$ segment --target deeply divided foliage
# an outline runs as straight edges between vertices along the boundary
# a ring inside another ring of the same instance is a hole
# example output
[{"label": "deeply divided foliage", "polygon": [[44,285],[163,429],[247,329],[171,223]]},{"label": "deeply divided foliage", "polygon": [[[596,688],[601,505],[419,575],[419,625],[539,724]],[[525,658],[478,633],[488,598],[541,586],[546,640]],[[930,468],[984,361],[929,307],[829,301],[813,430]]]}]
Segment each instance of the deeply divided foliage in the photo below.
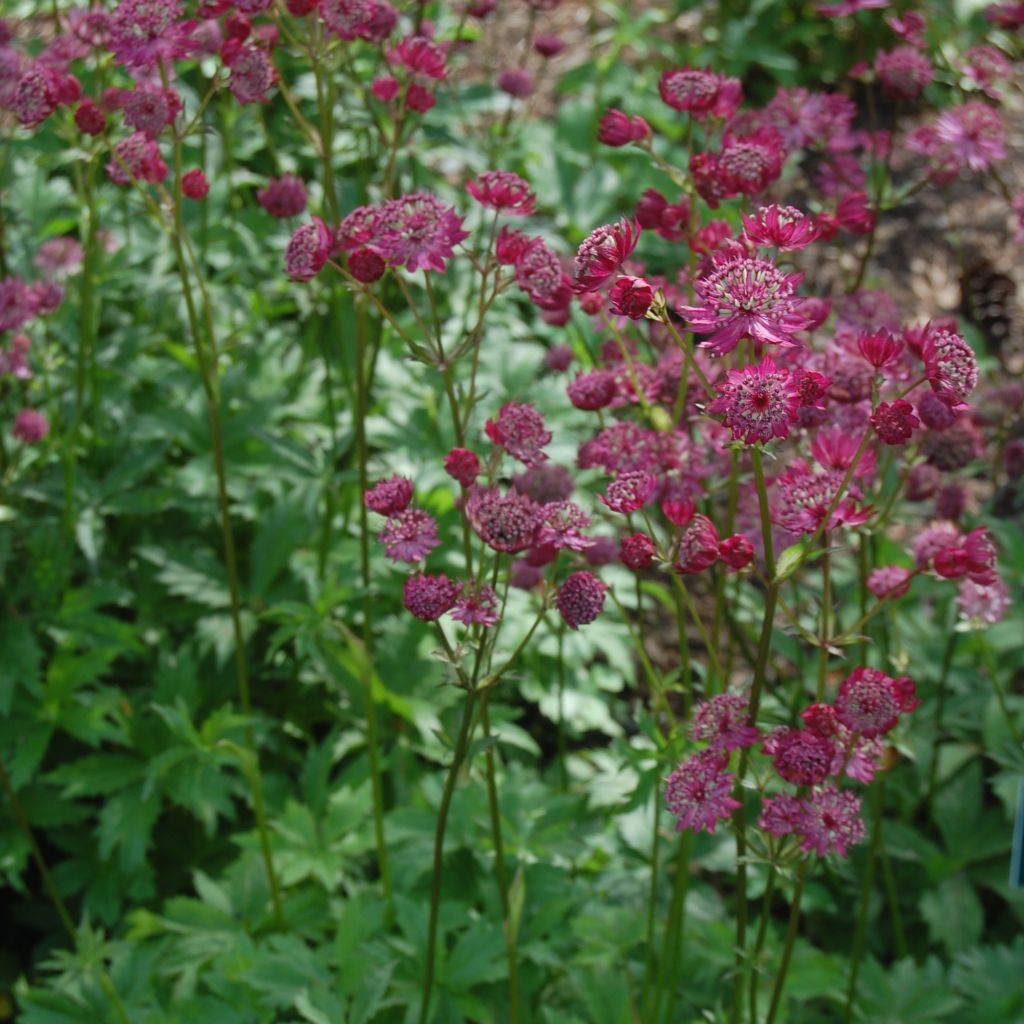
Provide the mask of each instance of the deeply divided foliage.
[{"label": "deeply divided foliage", "polygon": [[[971,13],[866,0],[807,5],[343,0],[124,0],[85,7],[10,1],[0,22],[0,846],[10,951],[0,966],[0,1016],[32,1024],[223,1024],[508,1021],[518,1024],[1020,1021],[1024,901],[1010,865],[1023,733],[1024,383],[1008,349],[967,303],[931,301],[906,285],[898,219],[995,203],[1007,247],[1024,238],[1024,185],[1011,160],[1021,134],[1021,5],[1008,2]],[[961,224],[950,214],[942,243],[964,260]]]}]

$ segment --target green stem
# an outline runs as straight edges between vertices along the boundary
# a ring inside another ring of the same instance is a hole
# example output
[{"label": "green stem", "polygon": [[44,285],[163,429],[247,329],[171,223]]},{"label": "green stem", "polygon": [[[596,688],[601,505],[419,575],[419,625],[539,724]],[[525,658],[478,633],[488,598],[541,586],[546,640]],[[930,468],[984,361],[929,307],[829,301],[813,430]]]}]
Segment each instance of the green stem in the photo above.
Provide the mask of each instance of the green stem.
[{"label": "green stem", "polygon": [[798,929],[801,903],[809,862],[806,858],[799,865],[796,888],[794,894],[784,948],[772,993],[765,1024],[773,1024],[780,1003]]},{"label": "green stem", "polygon": [[822,559],[822,571],[823,589],[820,621],[818,669],[815,701],[820,704],[824,699],[829,655],[828,649],[832,596],[830,538],[827,530],[824,535],[825,543],[825,552]]},{"label": "green stem", "polygon": [[470,733],[477,696],[476,691],[470,690],[466,695],[460,727],[455,746],[452,762],[446,778],[438,811],[435,830],[427,941],[425,974],[419,1014],[419,1024],[428,1024],[431,997],[434,981],[441,886],[443,867],[444,839],[448,815],[458,776],[467,755]]},{"label": "green stem", "polygon": [[762,902],[762,910],[758,926],[758,930],[753,951],[750,960],[751,966],[749,984],[749,996],[750,1018],[751,1024],[756,1024],[758,1017],[757,1007],[759,978],[758,963],[765,941],[771,916],[771,902],[774,894],[777,871],[773,862],[770,867]]},{"label": "green stem", "polygon": [[692,834],[685,830],[680,836],[669,916],[665,931],[652,1012],[649,1019],[653,1021],[659,1021],[662,1000],[668,995],[666,1010],[668,1019],[672,1018],[671,986],[678,962],[685,916],[685,904],[689,880],[689,862]]}]

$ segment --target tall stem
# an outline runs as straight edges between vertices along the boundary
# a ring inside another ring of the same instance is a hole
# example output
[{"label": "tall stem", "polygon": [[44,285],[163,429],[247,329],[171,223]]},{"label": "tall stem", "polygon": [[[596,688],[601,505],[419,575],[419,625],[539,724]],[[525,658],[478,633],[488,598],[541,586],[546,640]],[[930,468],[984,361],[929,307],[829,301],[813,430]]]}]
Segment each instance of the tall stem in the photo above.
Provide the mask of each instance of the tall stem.
[{"label": "tall stem", "polygon": [[448,814],[458,776],[466,757],[477,694],[471,689],[466,695],[460,727],[455,746],[452,762],[447,775],[439,807],[435,829],[425,972],[419,1019],[419,1024],[428,1024],[431,997],[434,981],[441,885],[443,866],[444,840]]},{"label": "tall stem", "polygon": [[773,1024],[780,1003],[798,929],[800,914],[800,907],[808,870],[809,861],[805,859],[799,865],[796,888],[794,894],[784,948],[772,993],[765,1024]]},{"label": "tall stem", "polygon": [[829,632],[832,598],[831,573],[831,554],[829,549],[830,539],[828,531],[824,533],[825,552],[822,559],[822,574],[823,588],[819,636],[819,655],[815,701],[820,704],[824,699],[826,681],[827,677]]}]

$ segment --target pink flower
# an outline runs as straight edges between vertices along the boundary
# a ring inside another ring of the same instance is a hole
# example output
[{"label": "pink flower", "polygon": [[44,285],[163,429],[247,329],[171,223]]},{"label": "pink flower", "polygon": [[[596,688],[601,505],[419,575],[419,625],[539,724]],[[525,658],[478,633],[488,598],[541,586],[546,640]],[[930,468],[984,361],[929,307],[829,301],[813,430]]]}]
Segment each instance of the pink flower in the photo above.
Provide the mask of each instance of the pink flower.
[{"label": "pink flower", "polygon": [[[571,283],[558,257],[540,237],[527,241],[514,259],[516,283],[534,304],[543,310],[557,310],[567,308],[570,303],[572,295]],[[500,248],[502,240],[499,235],[498,246],[498,257],[500,262],[507,262],[501,257]]]},{"label": "pink flower", "polygon": [[390,60],[403,66],[412,72],[437,80],[446,78],[446,58],[444,50],[437,44],[424,36],[413,36],[401,40],[389,53]]},{"label": "pink flower", "polygon": [[277,74],[268,54],[263,48],[257,46],[243,45],[230,55],[230,61],[225,60],[231,71],[228,84],[232,93],[241,104],[262,103],[267,101],[267,93],[277,80]]},{"label": "pink flower", "polygon": [[664,71],[659,82],[659,92],[664,102],[672,108],[701,119],[711,115],[724,119],[731,117],[742,99],[742,90],[739,80],[703,69],[685,67]]},{"label": "pink flower", "polygon": [[594,290],[614,275],[621,265],[633,251],[639,238],[640,228],[634,221],[621,220],[613,225],[605,225],[594,230],[580,246],[575,261],[575,289],[577,293]]},{"label": "pink flower", "polygon": [[556,56],[565,49],[566,43],[561,37],[550,33],[538,33],[534,35],[532,43],[534,50],[543,57],[548,58]]},{"label": "pink flower", "polygon": [[594,540],[581,532],[591,527],[591,517],[573,501],[564,500],[546,503],[543,507],[543,521],[536,539],[537,545],[550,547],[556,550],[567,549],[574,551],[584,551],[593,546]]},{"label": "pink flower", "polygon": [[651,132],[650,126],[645,119],[639,116],[631,116],[615,108],[610,108],[601,118],[598,131],[598,140],[603,144],[612,147],[621,147],[633,142],[639,142],[650,136]]},{"label": "pink flower", "polygon": [[582,570],[571,574],[559,587],[556,599],[556,605],[563,620],[570,629],[574,630],[595,620],[603,608],[607,586],[592,573]]},{"label": "pink flower", "polygon": [[761,813],[757,823],[759,828],[771,835],[780,837],[795,833],[799,825],[802,808],[801,801],[796,797],[786,793],[782,793],[763,801]]},{"label": "pink flower", "polygon": [[[845,474],[837,470],[813,471],[803,460],[795,460],[788,469],[776,479],[777,495],[773,508],[773,520],[790,534],[813,534],[824,521]],[[827,521],[826,529],[833,530],[845,525],[850,526],[861,525],[871,517],[872,509],[858,505],[860,493],[852,484],[833,510]]]},{"label": "pink flower", "polygon": [[114,147],[114,159],[106,165],[107,172],[115,184],[128,185],[133,178],[152,183],[159,183],[166,177],[167,167],[160,154],[158,145],[141,132],[136,132],[132,135],[119,141]]},{"label": "pink flower", "polygon": [[122,0],[107,22],[108,44],[117,62],[133,69],[146,69],[154,67],[161,59],[170,62],[186,55],[194,48],[190,38],[195,22],[180,22],[183,10],[180,0]]},{"label": "pink flower", "polygon": [[448,475],[463,487],[468,487],[474,484],[480,470],[480,460],[476,453],[464,448],[454,448],[445,456],[444,467]]},{"label": "pink flower", "polygon": [[0,331],[15,330],[31,319],[36,313],[30,289],[21,278],[13,275],[0,279]]},{"label": "pink flower", "polygon": [[285,270],[290,279],[296,281],[308,281],[316,277],[326,263],[333,246],[333,238],[325,223],[318,217],[313,217],[310,223],[302,225],[294,231],[288,243],[285,254]]},{"label": "pink flower", "polygon": [[917,412],[922,422],[929,430],[944,431],[953,425],[958,418],[958,409],[960,405],[957,399],[949,396],[944,397],[933,391],[927,391],[918,399]]},{"label": "pink flower", "polygon": [[41,123],[56,110],[60,102],[60,78],[54,70],[37,61],[29,67],[20,78],[17,83],[13,106],[16,118],[20,124],[26,127],[34,127]]},{"label": "pink flower", "polygon": [[949,396],[963,401],[970,395],[979,380],[975,355],[969,344],[958,334],[951,330],[928,330],[921,352],[928,381],[934,391],[941,396]]},{"label": "pink flower", "polygon": [[991,585],[998,577],[996,569],[996,550],[986,529],[980,526],[966,535],[957,539],[955,543],[942,547],[936,551],[932,559],[934,569],[941,577],[953,579],[967,576],[975,582],[983,586]]},{"label": "pink flower", "polygon": [[547,460],[547,456],[541,449],[551,440],[552,435],[545,427],[542,415],[532,406],[524,403],[507,402],[500,409],[497,419],[488,420],[485,425],[486,434],[492,442],[502,447],[510,455],[528,467]]},{"label": "pink flower", "polygon": [[531,95],[534,89],[534,82],[533,75],[524,68],[509,68],[500,72],[497,83],[500,90],[515,98],[525,98]]},{"label": "pink flower", "polygon": [[394,99],[398,92],[400,84],[397,79],[389,75],[376,77],[371,84],[371,91],[374,97],[382,102],[389,102]]},{"label": "pink flower", "polygon": [[780,727],[772,732],[765,743],[764,750],[773,757],[776,769],[782,778],[797,786],[814,785],[823,781],[831,772],[834,750],[833,744],[829,739],[807,729],[796,729],[788,727]]},{"label": "pink flower", "polygon": [[761,128],[752,134],[740,137],[727,135],[715,162],[717,172],[724,186],[726,196],[741,194],[750,196],[760,194],[779,177],[786,153],[780,136],[773,129]]},{"label": "pink flower", "polygon": [[653,562],[656,551],[655,544],[647,534],[637,533],[623,539],[621,543],[620,558],[622,562],[626,567],[635,571],[649,567]]},{"label": "pink flower", "polygon": [[385,545],[386,554],[393,560],[414,563],[424,560],[431,551],[439,545],[437,522],[427,513],[418,509],[408,508],[389,517],[377,538]]},{"label": "pink flower", "polygon": [[397,12],[387,3],[380,0],[319,0],[320,15],[329,31],[343,40],[350,41],[359,38],[375,41],[381,41],[389,35],[397,20]]},{"label": "pink flower", "polygon": [[740,803],[732,798],[733,776],[725,768],[725,759],[715,750],[704,750],[682,762],[668,777],[665,794],[665,804],[670,813],[677,817],[677,830],[690,829],[694,831],[706,830],[713,833],[718,821],[728,819]]},{"label": "pink flower", "polygon": [[728,370],[726,381],[718,384],[719,395],[708,404],[707,411],[724,413],[723,424],[732,430],[732,439],[750,444],[788,437],[791,425],[799,419],[800,393],[789,370],[778,369],[770,356],[765,356],[759,365],[745,367],[739,370]]},{"label": "pink flower", "polygon": [[185,173],[181,179],[181,189],[183,194],[189,198],[200,200],[206,197],[209,191],[209,184],[202,170],[195,168]]},{"label": "pink flower", "polygon": [[876,218],[870,208],[867,195],[861,191],[855,191],[844,194],[838,203],[835,216],[838,226],[848,233],[861,235],[870,233],[874,226]]},{"label": "pink flower", "polygon": [[299,215],[305,210],[307,201],[307,190],[302,180],[296,175],[287,172],[279,178],[270,180],[267,185],[256,192],[256,200],[271,216],[283,219]]},{"label": "pink flower", "polygon": [[815,8],[819,14],[829,17],[839,17],[848,16],[864,10],[884,8],[889,6],[889,0],[842,0],[838,3],[820,5]]},{"label": "pink flower", "polygon": [[106,128],[106,117],[100,108],[91,100],[85,98],[76,109],[74,116],[75,124],[83,134],[93,136],[101,134]]},{"label": "pink flower", "polygon": [[629,471],[620,474],[607,486],[607,495],[598,495],[599,500],[615,513],[628,514],[642,508],[652,495],[657,485],[657,477],[652,473],[640,471]]},{"label": "pink flower", "polygon": [[698,278],[694,287],[703,304],[696,306],[679,306],[678,310],[694,332],[711,335],[700,344],[720,356],[732,351],[743,337],[751,337],[760,342],[788,346],[796,345],[793,335],[807,326],[808,321],[794,311],[799,300],[793,296],[803,274],[784,274],[770,261],[740,256],[725,258],[709,275]]},{"label": "pink flower", "polygon": [[894,33],[906,42],[916,47],[922,47],[925,43],[924,30],[927,25],[924,16],[918,11],[909,10],[901,14],[888,15],[885,20]]},{"label": "pink flower", "polygon": [[377,251],[370,247],[364,247],[351,252],[346,259],[349,271],[355,280],[363,284],[371,284],[380,279],[386,271],[387,266],[383,259]]},{"label": "pink flower", "polygon": [[355,208],[343,217],[335,233],[335,239],[338,246],[345,251],[353,251],[361,247],[372,244],[377,235],[381,209],[372,205],[364,205]]},{"label": "pink flower", "polygon": [[797,830],[802,837],[801,850],[814,851],[821,857],[836,851],[842,858],[847,855],[848,847],[862,841],[865,833],[864,825],[860,817],[861,799],[852,792],[830,785],[814,789],[810,795],[801,801],[801,812],[798,819]]},{"label": "pink flower", "polygon": [[535,208],[535,194],[531,191],[528,183],[515,173],[507,171],[486,171],[466,184],[467,191],[482,205],[511,216],[526,216],[532,214]]},{"label": "pink flower", "polygon": [[479,584],[471,581],[463,587],[462,592],[451,613],[452,618],[467,625],[479,624],[485,627],[491,627],[497,623],[499,616],[499,602],[494,589],[488,584]]},{"label": "pink flower", "polygon": [[377,483],[363,494],[363,503],[369,509],[385,516],[393,516],[405,510],[409,505],[413,496],[413,485],[411,480],[395,475]]},{"label": "pink flower", "polygon": [[684,575],[694,575],[706,570],[717,561],[719,554],[719,540],[716,528],[709,518],[701,514],[695,514],[686,525],[680,539],[677,553],[672,569]]},{"label": "pink flower", "polygon": [[913,405],[902,399],[898,399],[890,403],[880,402],[870,417],[870,422],[881,440],[886,444],[896,446],[906,444],[911,438],[914,428],[920,426],[920,422],[914,412]]},{"label": "pink flower", "polygon": [[454,247],[469,236],[462,228],[462,221],[453,208],[444,204],[437,198],[425,193],[415,193],[387,201],[380,210],[374,245],[391,267],[405,265],[407,270],[430,269],[442,272],[446,269],[445,260],[454,256]]},{"label": "pink flower", "polygon": [[857,342],[858,350],[865,360],[877,369],[886,366],[899,356],[904,347],[902,340],[894,337],[885,329],[863,333],[859,335]]},{"label": "pink flower", "polygon": [[1008,588],[1004,582],[997,576],[992,583],[985,585],[968,578],[962,580],[959,586],[957,598],[961,618],[975,628],[994,624],[1002,620],[1012,603]]},{"label": "pink flower", "polygon": [[642,228],[655,230],[659,235],[669,241],[679,241],[685,238],[688,231],[691,211],[689,199],[684,195],[675,204],[669,204],[665,196],[653,188],[649,188],[642,194],[635,213],[635,219]]},{"label": "pink flower", "polygon": [[984,171],[993,163],[1006,157],[1003,123],[998,112],[983,102],[976,99],[942,112],[936,120],[934,130],[938,141],[948,155],[961,167],[967,167],[974,171]]},{"label": "pink flower", "polygon": [[125,124],[136,130],[142,131],[148,138],[155,139],[163,129],[173,122],[176,115],[182,108],[181,99],[174,90],[151,86],[140,85],[125,94],[123,106]]},{"label": "pink flower", "polygon": [[721,541],[719,545],[719,559],[732,571],[740,571],[752,562],[754,553],[753,545],[749,538],[742,534],[735,534]]},{"label": "pink flower", "polygon": [[465,510],[470,525],[481,539],[494,550],[507,553],[517,553],[530,548],[533,544],[543,520],[543,509],[527,496],[514,491],[501,495],[497,489],[476,491],[467,499]]},{"label": "pink flower", "polygon": [[591,371],[578,373],[574,379],[567,387],[567,393],[572,405],[581,410],[594,411],[604,408],[610,404],[616,393],[616,376],[610,370],[597,369]]},{"label": "pink flower", "polygon": [[444,574],[432,575],[420,573],[406,578],[403,587],[403,603],[405,608],[418,619],[429,622],[437,620],[454,606],[460,592],[460,585]]},{"label": "pink flower", "polygon": [[654,290],[648,282],[642,278],[623,275],[617,278],[609,293],[610,309],[614,315],[640,320],[646,316],[654,297]]},{"label": "pink flower", "polygon": [[29,408],[19,410],[15,418],[13,426],[13,436],[27,444],[37,443],[49,433],[49,424],[45,416],[37,411]]},{"label": "pink flower", "polygon": [[711,750],[723,753],[752,746],[760,737],[759,731],[751,722],[748,709],[749,699],[746,695],[734,693],[724,693],[713,696],[710,700],[699,703],[695,711],[690,735],[692,740],[708,742]]},{"label": "pink flower", "polygon": [[892,678],[880,671],[872,668],[862,667],[854,670],[842,684],[834,704],[838,720],[851,731],[872,738],[885,734],[897,724],[902,709],[903,699]]},{"label": "pink flower", "polygon": [[759,246],[777,248],[781,251],[792,251],[804,248],[819,236],[819,230],[814,218],[793,207],[774,204],[758,209],[752,217],[742,213],[744,233],[749,240]]},{"label": "pink flower", "polygon": [[920,96],[933,77],[933,69],[928,57],[913,46],[905,45],[895,47],[892,51],[881,51],[875,58],[875,69],[884,92],[891,98],[899,100],[914,100]]},{"label": "pink flower", "polygon": [[913,575],[909,570],[897,565],[878,567],[870,573],[867,580],[867,586],[870,592],[878,599],[886,598],[895,599],[903,596],[908,592]]}]

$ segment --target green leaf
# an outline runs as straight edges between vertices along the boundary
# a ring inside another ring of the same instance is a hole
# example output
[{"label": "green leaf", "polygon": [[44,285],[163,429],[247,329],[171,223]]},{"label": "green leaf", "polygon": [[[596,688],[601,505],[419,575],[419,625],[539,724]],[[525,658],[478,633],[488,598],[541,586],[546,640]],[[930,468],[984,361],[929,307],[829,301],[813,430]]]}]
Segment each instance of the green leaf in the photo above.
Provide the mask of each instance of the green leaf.
[{"label": "green leaf", "polygon": [[979,897],[965,874],[959,873],[939,883],[936,888],[925,893],[920,900],[921,912],[928,925],[932,940],[943,945],[952,953],[975,944],[980,940],[984,924],[984,911]]}]

